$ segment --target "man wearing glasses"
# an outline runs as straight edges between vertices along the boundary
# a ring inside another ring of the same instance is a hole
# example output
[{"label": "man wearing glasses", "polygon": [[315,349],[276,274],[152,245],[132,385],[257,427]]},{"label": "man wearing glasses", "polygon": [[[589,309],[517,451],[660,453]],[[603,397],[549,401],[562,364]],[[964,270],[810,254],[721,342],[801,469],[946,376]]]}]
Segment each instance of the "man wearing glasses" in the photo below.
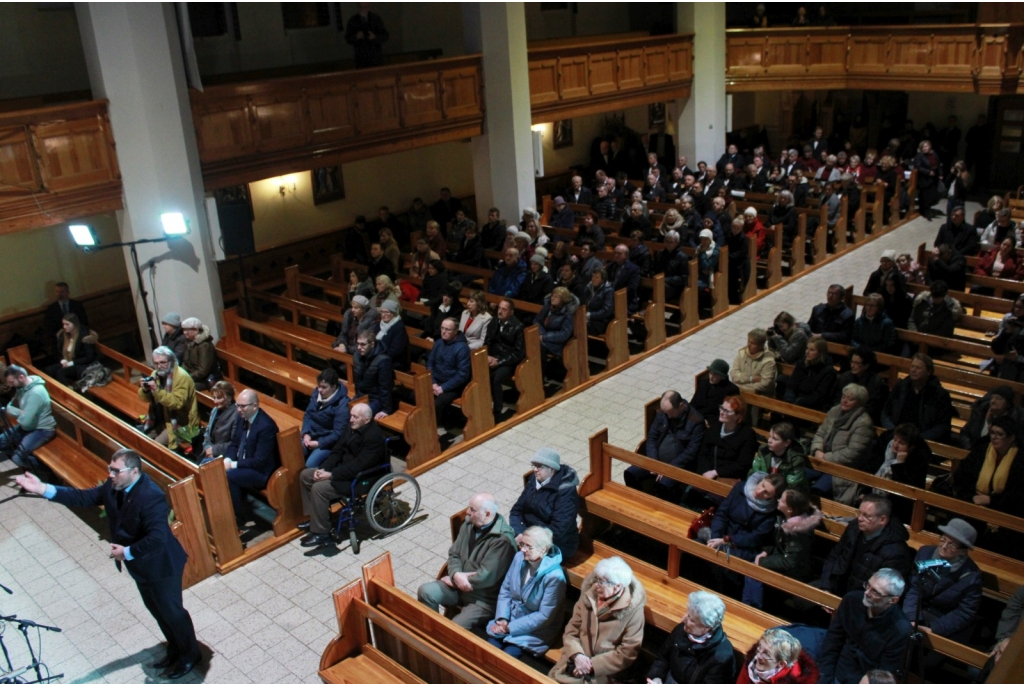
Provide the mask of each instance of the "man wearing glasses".
[{"label": "man wearing glasses", "polygon": [[855,590],[846,594],[840,604],[825,636],[819,653],[820,683],[857,683],[870,670],[877,669],[896,673],[902,668],[912,629],[911,624],[898,604],[905,586],[904,578],[892,568],[883,568],[874,573],[863,586],[863,590]]},{"label": "man wearing glasses", "polygon": [[252,517],[247,495],[248,491],[259,491],[266,487],[269,478],[280,465],[277,441],[278,427],[271,417],[260,410],[258,396],[254,390],[246,389],[239,393],[236,405],[238,413],[231,443],[223,456],[232,503],[239,528],[243,528]]},{"label": "man wearing glasses", "polygon": [[153,438],[159,443],[173,449],[177,448],[177,438],[174,427],[200,427],[195,384],[188,372],[178,364],[177,358],[170,348],[162,346],[153,350],[152,356],[155,375],[140,380],[139,397],[150,403],[149,419],[155,432],[162,423],[163,429]]},{"label": "man wearing glasses", "polygon": [[111,533],[110,555],[119,571],[125,566],[136,583],[145,605],[158,624],[167,641],[167,656],[151,665],[162,670],[161,678],[178,679],[190,672],[199,662],[201,657],[191,617],[182,602],[182,574],[188,557],[168,526],[169,509],[164,492],[142,471],[140,454],[128,449],[121,449],[112,455],[107,482],[87,490],[54,486],[41,482],[35,475],[28,473],[15,477],[17,484],[26,491],[64,505],[77,507],[104,506]]}]

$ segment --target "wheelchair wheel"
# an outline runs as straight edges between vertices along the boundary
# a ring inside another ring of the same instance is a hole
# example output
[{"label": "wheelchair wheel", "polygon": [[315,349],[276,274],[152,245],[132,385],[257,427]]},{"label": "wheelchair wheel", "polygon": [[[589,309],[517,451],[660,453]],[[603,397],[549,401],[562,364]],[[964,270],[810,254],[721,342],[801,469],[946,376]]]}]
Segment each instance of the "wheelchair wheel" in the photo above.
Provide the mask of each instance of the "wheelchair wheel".
[{"label": "wheelchair wheel", "polygon": [[412,520],[418,510],[421,495],[418,483],[412,476],[404,473],[390,473],[375,483],[366,498],[365,511],[367,520],[373,529],[379,533],[388,534],[400,530]]},{"label": "wheelchair wheel", "polygon": [[350,544],[353,554],[359,554],[360,550],[360,541],[357,536],[356,531],[352,530],[349,532]]}]

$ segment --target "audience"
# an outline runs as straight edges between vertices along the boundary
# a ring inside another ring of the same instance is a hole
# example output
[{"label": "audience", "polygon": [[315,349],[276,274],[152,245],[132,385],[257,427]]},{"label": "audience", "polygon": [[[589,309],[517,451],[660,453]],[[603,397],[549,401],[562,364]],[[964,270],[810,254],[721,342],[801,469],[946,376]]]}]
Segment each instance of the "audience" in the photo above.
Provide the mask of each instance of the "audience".
[{"label": "audience", "polygon": [[519,294],[526,277],[527,267],[525,262],[520,259],[520,251],[514,247],[505,248],[503,261],[495,270],[488,287],[488,293],[502,297],[517,298]]},{"label": "audience", "polygon": [[246,493],[260,491],[265,488],[270,477],[280,465],[280,459],[277,442],[278,426],[266,412],[260,410],[258,393],[247,388],[238,394],[237,407],[238,415],[231,442],[224,454],[224,461],[227,474],[228,485],[237,524],[240,530],[253,517]]},{"label": "audience", "polygon": [[577,521],[579,502],[577,488],[579,481],[577,473],[571,466],[562,464],[559,454],[550,448],[539,448],[531,459],[532,471],[527,480],[523,491],[509,512],[509,522],[519,540],[529,526],[544,526],[562,557],[567,561],[575,554],[579,542],[579,532]]},{"label": "audience", "polygon": [[[1015,280],[1021,280],[1023,264],[1016,250],[1016,242],[1014,236],[1006,236],[998,246],[990,249],[984,253],[974,271],[976,275]],[[991,289],[976,286],[972,288],[972,292],[980,294],[991,294]]]},{"label": "audience", "polygon": [[349,403],[346,389],[341,386],[337,372],[330,367],[320,372],[317,378],[317,391],[313,393],[303,418],[302,429],[302,439],[303,455],[306,460],[306,468],[316,468],[329,456],[334,446],[342,436],[349,422]]},{"label": "audience", "polygon": [[657,251],[653,257],[652,274],[664,274],[666,303],[678,303],[685,288],[688,284],[689,272],[689,256],[680,249],[680,234],[674,230],[669,230],[664,237],[664,249]]},{"label": "audience", "polygon": [[370,306],[379,314],[386,302],[392,302],[398,309],[400,313],[400,300],[402,295],[400,287],[387,275],[380,275],[375,279],[377,293],[370,301]]},{"label": "audience", "polygon": [[854,322],[853,334],[851,342],[855,348],[881,353],[894,354],[898,353],[899,343],[895,326],[885,312],[884,298],[879,292],[866,296],[861,315]]},{"label": "audience", "polygon": [[146,422],[146,431],[152,430],[151,436],[159,443],[173,449],[177,449],[179,440],[175,428],[188,429],[200,429],[200,424],[195,387],[191,377],[179,364],[177,358],[171,349],[163,345],[152,351],[152,360],[155,371],[154,376],[140,378],[138,396],[149,404],[148,420]]},{"label": "audience", "polygon": [[756,433],[749,423],[745,422],[747,407],[746,403],[738,396],[727,396],[723,400],[718,412],[718,421],[705,432],[698,455],[696,471],[707,478],[746,478],[758,448]]},{"label": "audience", "polygon": [[46,349],[55,357],[61,356],[58,347],[58,340],[62,331],[64,317],[69,314],[75,314],[81,327],[87,327],[89,323],[88,315],[82,302],[70,298],[70,292],[69,285],[61,280],[54,285],[56,300],[48,305],[44,313],[43,334],[43,341]]},{"label": "audience", "polygon": [[510,655],[536,667],[541,665],[540,658],[557,642],[563,618],[563,607],[566,591],[566,578],[561,566],[563,555],[553,541],[551,531],[543,526],[531,525],[522,532],[518,541],[519,550],[512,559],[498,594],[494,618],[488,622],[485,631],[489,643]]},{"label": "audience", "polygon": [[50,397],[45,388],[45,381],[38,376],[28,374],[23,367],[13,364],[5,368],[2,381],[15,392],[13,400],[0,410],[0,414],[9,426],[0,436],[0,455],[11,459],[17,467],[46,475],[48,470],[32,452],[53,439],[56,435],[57,422],[52,413]]},{"label": "audience", "polygon": [[[894,277],[902,277],[904,284],[925,284],[925,277],[920,266],[909,253],[904,253],[897,256],[896,262],[898,271],[898,274],[894,274]],[[887,275],[885,281],[890,277]]]},{"label": "audience", "polygon": [[965,221],[965,210],[963,206],[955,206],[949,217],[949,221],[940,228],[934,242],[934,248],[944,244],[948,245],[956,252],[962,256],[974,256],[978,254],[979,246],[979,235],[975,227]]},{"label": "audience", "polygon": [[333,349],[338,352],[352,354],[355,350],[356,342],[358,334],[364,331],[370,331],[376,334],[380,315],[378,310],[370,310],[370,301],[362,295],[355,295],[351,300],[351,306],[343,315],[340,331],[332,344]]},{"label": "audience", "polygon": [[1005,652],[1013,635],[1016,631],[1024,614],[1024,586],[1020,586],[1013,594],[1002,612],[995,634],[996,643],[991,653],[991,658],[986,668],[998,661]]},{"label": "audience", "polygon": [[163,331],[163,335],[161,341],[161,346],[170,349],[177,363],[183,359],[185,350],[187,346],[188,341],[181,326],[181,315],[176,312],[168,312],[161,320],[161,327]]},{"label": "audience", "polygon": [[896,251],[891,249],[883,251],[879,261],[879,268],[872,273],[862,295],[866,296],[875,293],[881,293],[883,281],[887,275],[892,274],[902,277],[899,270],[896,265]]},{"label": "audience", "polygon": [[646,592],[629,567],[620,557],[607,557],[599,561],[580,587],[581,594],[563,634],[561,656],[548,673],[550,678],[563,683],[600,683],[613,681],[617,675],[633,664],[639,654],[645,627],[644,611]]},{"label": "audience", "polygon": [[[669,390],[662,394],[659,411],[656,415],[648,433],[643,453],[649,457],[679,468],[693,470],[705,431],[704,417],[675,391]],[[677,482],[666,476],[655,474],[638,466],[630,466],[624,473],[625,484],[629,487],[653,492],[661,498],[678,502],[680,495]]]},{"label": "audience", "polygon": [[224,455],[232,440],[236,424],[237,412],[235,401],[235,388],[230,382],[222,380],[215,383],[210,390],[214,403],[205,429],[202,459],[214,459]]},{"label": "audience", "polygon": [[423,329],[421,337],[431,342],[441,337],[441,326],[444,320],[448,318],[459,320],[463,311],[463,306],[459,298],[462,287],[461,283],[456,280],[443,287],[441,300],[431,308],[431,314],[423,323]]},{"label": "audience", "polygon": [[398,314],[399,307],[397,303],[391,300],[386,300],[379,309],[380,323],[375,338],[382,352],[390,359],[392,367],[396,369],[404,369],[408,366],[407,361],[409,342],[409,336],[404,322]]},{"label": "audience", "polygon": [[485,295],[482,291],[476,290],[469,295],[466,302],[466,308],[462,313],[459,326],[460,335],[464,336],[470,350],[476,350],[482,348],[486,343],[491,334],[494,318],[489,311]]},{"label": "audience", "polygon": [[930,357],[922,353],[917,353],[912,358],[908,374],[893,386],[882,411],[881,424],[884,428],[891,429],[902,423],[913,423],[920,428],[924,439],[942,442],[949,442],[951,421],[955,413],[949,393],[934,375],[934,362]]},{"label": "audience", "polygon": [[881,414],[889,393],[889,387],[879,376],[877,372],[875,355],[873,351],[854,347],[850,354],[849,361],[849,369],[838,376],[835,387],[833,406],[838,405],[842,399],[843,389],[851,384],[861,385],[868,391],[868,398],[866,406],[874,424],[881,425]]},{"label": "audience", "polygon": [[447,574],[439,580],[429,582],[420,586],[417,594],[419,601],[434,610],[444,607],[450,611],[457,610],[452,620],[462,628],[472,631],[484,630],[492,618],[497,616],[496,607],[503,582],[516,552],[515,532],[498,511],[498,504],[489,493],[478,493],[470,499],[465,519],[448,553]]},{"label": "audience", "polygon": [[760,446],[747,475],[752,475],[757,472],[766,473],[778,473],[785,477],[787,487],[806,492],[809,488],[806,472],[808,466],[806,450],[801,442],[795,439],[796,430],[791,422],[780,422],[771,426],[766,443]]},{"label": "audience", "polygon": [[748,237],[744,231],[745,226],[743,218],[736,218],[731,223],[730,230],[726,233],[725,244],[728,248],[728,295],[730,304],[741,304],[743,293],[750,276],[749,243]]},{"label": "audience", "polygon": [[[753,329],[748,333],[747,344],[737,352],[730,370],[730,379],[742,390],[770,397],[774,396],[777,370],[774,357],[765,352],[765,347],[767,340],[767,332],[763,329]],[[751,419],[756,422],[756,415]]]},{"label": "audience", "polygon": [[538,253],[532,256],[529,261],[528,270],[519,295],[519,299],[536,304],[542,303],[545,297],[549,295],[554,286],[552,278],[545,269],[545,257]]},{"label": "audience", "polygon": [[963,292],[966,287],[966,278],[967,274],[965,257],[957,253],[948,245],[942,245],[936,248],[937,253],[929,259],[927,270],[927,282],[932,283],[942,281],[948,288]]},{"label": "audience", "polygon": [[379,420],[392,413],[393,409],[392,394],[395,382],[394,368],[391,360],[370,331],[364,331],[359,334],[353,359],[353,378],[357,397],[365,396],[375,419]]},{"label": "audience", "polygon": [[827,350],[828,343],[823,339],[819,338],[812,341],[807,345],[804,358],[797,362],[792,375],[783,382],[779,382],[780,389],[784,391],[782,399],[786,402],[817,411],[827,411],[831,405],[832,389],[835,383],[837,374]]},{"label": "audience", "polygon": [[721,359],[715,359],[708,365],[706,375],[702,375],[698,378],[695,392],[690,401],[691,406],[701,413],[707,425],[713,429],[718,425],[720,408],[726,397],[739,395],[739,389],[729,378],[730,369],[728,363]]},{"label": "audience", "polygon": [[714,594],[703,590],[689,593],[687,600],[687,612],[680,623],[675,627],[664,641],[647,674],[647,683],[654,685],[665,683],[734,683],[736,676],[734,649],[722,625],[726,610],[724,602]]},{"label": "audience", "polygon": [[911,624],[898,604],[905,588],[904,576],[897,570],[886,567],[874,572],[864,585],[864,590],[854,589],[844,595],[822,643],[819,654],[820,683],[857,683],[871,669],[880,669],[896,672],[902,669],[904,657],[910,642]]},{"label": "audience", "polygon": [[[868,472],[873,471],[877,477],[924,489],[929,465],[931,461],[932,453],[917,426],[906,422],[883,434],[875,443],[876,455]],[[901,518],[909,519],[910,507],[906,507],[905,515]],[[901,499],[899,504],[912,504]]]},{"label": "audience", "polygon": [[187,345],[181,359],[181,365],[189,374],[193,380],[196,390],[206,390],[210,384],[211,377],[216,378],[219,374],[219,367],[211,330],[197,318],[191,317],[184,320],[181,325],[187,341]]},{"label": "audience", "polygon": [[958,440],[961,447],[970,450],[974,444],[987,437],[992,420],[998,416],[1007,415],[1011,416],[1018,426],[1024,425],[1024,409],[1015,405],[1015,395],[1013,389],[1008,386],[998,386],[972,404],[970,416],[958,435]]},{"label": "audience", "polygon": [[980,235],[980,247],[985,248],[992,248],[997,246],[1008,236],[1015,237],[1019,243],[1018,226],[1012,219],[1012,210],[1009,208],[1002,208],[996,214],[996,219],[982,230]]},{"label": "audience", "polygon": [[573,320],[576,309],[580,306],[579,299],[564,287],[556,287],[545,300],[544,304],[535,319],[540,335],[542,348],[552,355],[561,356],[566,343],[573,335]]},{"label": "audience", "polygon": [[808,340],[808,329],[806,324],[797,323],[792,315],[784,310],[776,316],[772,327],[767,330],[767,347],[770,353],[781,363],[794,364],[804,358]]},{"label": "audience", "polygon": [[80,322],[76,314],[68,313],[61,319],[61,329],[57,332],[58,362],[45,369],[45,373],[64,385],[79,379],[84,372],[96,359],[95,345],[98,341],[98,335]]},{"label": "audience", "polygon": [[1024,516],[1024,464],[1024,459],[1018,460],[1020,426],[1009,413],[991,419],[987,436],[974,443],[966,458],[961,461],[957,469],[951,474],[952,493],[959,498],[977,505],[1017,516]]},{"label": "audience", "polygon": [[943,337],[953,337],[955,326],[963,315],[963,310],[958,301],[949,295],[946,283],[940,280],[932,281],[929,291],[919,293],[915,299],[911,317],[908,323],[908,330]]},{"label": "audience", "polygon": [[353,484],[359,474],[387,463],[384,434],[374,420],[370,406],[364,403],[353,406],[342,432],[322,462],[313,466],[308,465],[299,475],[304,514],[311,516],[308,524],[299,524],[299,529],[309,532],[300,542],[301,547],[319,547],[334,543],[330,530],[330,506],[337,499],[350,499],[353,495]]},{"label": "audience", "polygon": [[614,291],[611,284],[607,280],[607,274],[604,268],[597,268],[591,274],[591,282],[586,287],[580,303],[586,307],[587,331],[589,335],[599,336],[604,334],[608,325],[614,318]]},{"label": "audience", "polygon": [[818,667],[811,656],[802,647],[801,643],[783,628],[772,628],[765,631],[757,643],[748,650],[739,672],[737,683],[816,683],[829,681],[819,679],[820,675]]},{"label": "audience", "polygon": [[441,324],[441,340],[435,340],[425,365],[432,377],[432,388],[434,396],[435,411],[439,422],[443,413],[461,394],[471,377],[471,360],[470,349],[465,336],[458,329],[458,322],[452,318],[447,318]]},{"label": "audience", "polygon": [[829,342],[844,344],[850,344],[852,336],[855,317],[853,312],[845,303],[846,292],[844,286],[837,284],[829,285],[827,293],[827,301],[815,306],[808,321],[808,325],[812,332],[812,339],[817,336]]},{"label": "audience", "polygon": [[[813,457],[852,468],[863,469],[868,461],[875,437],[873,423],[866,407],[868,396],[867,390],[859,385],[852,384],[843,388],[840,404],[829,410],[824,421],[819,427],[811,443],[810,452]],[[856,500],[857,484],[849,480],[824,474],[815,479],[812,490],[843,504],[851,504]]]},{"label": "audience", "polygon": [[[773,545],[765,547],[753,560],[755,564],[805,583],[813,577],[812,552],[815,530],[823,520],[823,513],[812,505],[808,497],[803,491],[791,488],[782,492],[778,502]],[[742,599],[744,603],[757,608],[763,607],[763,583],[748,577],[744,581]]]},{"label": "audience", "polygon": [[620,244],[615,247],[613,259],[605,266],[608,278],[613,290],[617,291],[624,288],[627,290],[627,308],[630,315],[635,314],[639,309],[638,290],[641,277],[640,268],[629,260],[629,247],[624,244]]},{"label": "audience", "polygon": [[914,303],[914,299],[906,290],[904,279],[898,274],[888,274],[883,283],[882,296],[884,300],[885,312],[892,322],[896,329],[907,329]]}]

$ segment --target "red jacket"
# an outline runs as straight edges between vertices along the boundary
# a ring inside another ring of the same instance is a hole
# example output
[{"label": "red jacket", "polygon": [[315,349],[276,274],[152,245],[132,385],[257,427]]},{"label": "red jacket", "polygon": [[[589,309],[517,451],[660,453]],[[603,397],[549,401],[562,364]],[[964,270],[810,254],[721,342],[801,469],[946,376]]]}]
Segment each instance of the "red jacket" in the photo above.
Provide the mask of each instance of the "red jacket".
[{"label": "red jacket", "polygon": [[[805,651],[801,651],[797,661],[791,668],[781,671],[769,681],[775,683],[819,683],[819,670],[814,661]],[[752,683],[748,673],[748,666],[754,658],[757,648],[756,643],[747,654],[739,673],[737,683]]]},{"label": "red jacket", "polygon": [[[1018,254],[1014,250],[1004,262],[1004,267],[999,278],[1015,280],[1021,280],[1021,264]],[[993,247],[981,256],[981,260],[975,271],[975,275],[992,276],[992,269],[998,254],[999,247]]]},{"label": "red jacket", "polygon": [[755,237],[757,248],[757,254],[760,255],[763,251],[767,235],[766,230],[760,218],[757,218],[753,226],[747,229],[745,227],[746,235]]}]

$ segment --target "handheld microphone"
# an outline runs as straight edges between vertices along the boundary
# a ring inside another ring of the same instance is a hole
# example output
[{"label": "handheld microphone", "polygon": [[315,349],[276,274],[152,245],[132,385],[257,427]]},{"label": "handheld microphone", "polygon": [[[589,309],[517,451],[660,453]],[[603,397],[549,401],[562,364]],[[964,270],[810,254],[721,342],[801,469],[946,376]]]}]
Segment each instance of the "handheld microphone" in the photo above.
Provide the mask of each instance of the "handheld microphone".
[{"label": "handheld microphone", "polygon": [[927,560],[917,561],[915,563],[918,572],[923,572],[931,569],[950,568],[950,564],[947,560],[941,559],[931,559]]}]

